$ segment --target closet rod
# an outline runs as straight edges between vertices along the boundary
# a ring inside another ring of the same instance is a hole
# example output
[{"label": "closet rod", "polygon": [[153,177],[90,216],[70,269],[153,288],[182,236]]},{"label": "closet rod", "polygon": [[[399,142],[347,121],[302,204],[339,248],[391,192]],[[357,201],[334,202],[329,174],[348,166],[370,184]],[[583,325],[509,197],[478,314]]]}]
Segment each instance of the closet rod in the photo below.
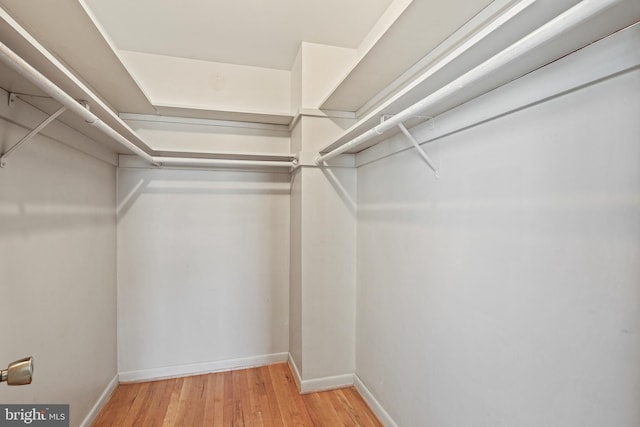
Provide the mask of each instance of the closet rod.
[{"label": "closet rod", "polygon": [[0,60],[30,81],[50,96],[59,102],[69,110],[75,113],[83,119],[89,124],[97,128],[109,137],[142,158],[152,163],[156,163],[152,156],[131,142],[101,120],[76,100],[61,89],[9,48],[5,44],[0,42]]},{"label": "closet rod", "polygon": [[297,160],[285,161],[255,160],[225,159],[201,158],[188,158],[166,157],[154,157],[154,161],[163,166],[186,166],[201,167],[232,166],[236,166],[240,167],[244,166],[251,167],[295,167]]},{"label": "closet rod", "polygon": [[9,48],[4,43],[0,42],[0,60],[30,81],[47,94],[59,102],[65,107],[79,116],[89,124],[96,127],[105,134],[146,161],[156,166],[168,166],[175,165],[200,167],[205,166],[290,167],[294,167],[297,163],[295,156],[289,161],[251,160],[204,158],[174,157],[159,157],[153,156],[137,146],[101,120],[83,105],[65,92]]},{"label": "closet rod", "polygon": [[555,37],[567,31],[620,2],[621,0],[584,0],[579,3],[474,68],[416,103],[369,130],[329,152],[316,157],[315,162],[318,166],[330,159],[358,146],[413,117],[426,113],[428,109],[461,90],[465,87],[478,81],[525,54]]}]

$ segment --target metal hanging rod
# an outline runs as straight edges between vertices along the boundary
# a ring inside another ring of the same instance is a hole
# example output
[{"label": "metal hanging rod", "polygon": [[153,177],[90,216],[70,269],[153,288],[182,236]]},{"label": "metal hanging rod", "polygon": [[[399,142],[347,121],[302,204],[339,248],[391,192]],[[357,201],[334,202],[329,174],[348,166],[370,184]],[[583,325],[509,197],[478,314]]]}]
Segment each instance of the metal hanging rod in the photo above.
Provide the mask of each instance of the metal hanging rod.
[{"label": "metal hanging rod", "polygon": [[154,163],[153,157],[121,135],[109,126],[103,122],[95,115],[69,95],[48,79],[3,43],[0,43],[0,60],[20,74],[71,111],[82,118],[89,124],[95,127],[120,144],[151,163]]},{"label": "metal hanging rod", "polygon": [[226,159],[202,158],[188,158],[166,157],[154,157],[155,161],[162,166],[184,166],[203,167],[232,166],[263,167],[294,167],[298,164],[296,157],[289,161],[252,160]]},{"label": "metal hanging rod", "polygon": [[4,44],[0,42],[0,60],[18,73],[23,76],[54,99],[60,102],[63,106],[2,156],[0,162],[6,161],[6,157],[31,138],[62,113],[67,110],[71,111],[79,116],[89,124],[97,128],[109,137],[153,165],[160,167],[164,165],[201,166],[227,166],[268,167],[295,167],[297,160],[293,155],[291,161],[250,160],[228,159],[178,157],[157,157],[150,154],[133,143],[102,121],[90,111],[87,105],[74,99],[28,63]]},{"label": "metal hanging rod", "polygon": [[618,3],[623,0],[584,0],[579,3],[469,71],[406,109],[360,135],[327,153],[316,157],[315,162],[319,166],[328,160],[360,145],[392,128],[397,127],[410,118],[425,113],[429,109],[463,89],[467,86],[480,80],[506,65],[561,34],[569,30]]}]

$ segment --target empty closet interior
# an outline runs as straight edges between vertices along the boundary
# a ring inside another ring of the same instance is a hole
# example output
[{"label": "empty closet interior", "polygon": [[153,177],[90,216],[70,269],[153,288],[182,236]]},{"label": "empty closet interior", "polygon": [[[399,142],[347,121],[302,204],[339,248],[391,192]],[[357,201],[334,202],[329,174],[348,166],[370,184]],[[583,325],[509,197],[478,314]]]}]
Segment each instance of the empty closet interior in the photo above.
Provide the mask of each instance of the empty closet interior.
[{"label": "empty closet interior", "polygon": [[36,365],[32,385],[0,388],[0,403],[69,403],[72,426],[90,426],[119,382],[144,381],[288,362],[300,393],[354,386],[386,426],[523,426],[638,427],[640,420],[640,4],[637,0],[422,0],[179,2],[109,0],[0,0],[0,363],[32,354]]}]

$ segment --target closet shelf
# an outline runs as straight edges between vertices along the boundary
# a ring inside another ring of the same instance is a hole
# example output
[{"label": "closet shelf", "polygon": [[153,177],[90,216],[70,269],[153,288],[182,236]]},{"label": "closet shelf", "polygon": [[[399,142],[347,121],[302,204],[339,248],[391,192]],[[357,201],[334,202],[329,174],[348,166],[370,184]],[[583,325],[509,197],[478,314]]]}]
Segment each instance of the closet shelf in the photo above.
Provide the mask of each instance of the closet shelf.
[{"label": "closet shelf", "polygon": [[[8,152],[3,155],[3,161],[16,148],[22,144],[66,109],[75,114],[75,129],[81,131],[93,128],[98,130],[102,135],[119,144],[119,152],[124,150],[135,154],[150,164],[158,167],[175,165],[200,167],[204,166],[271,167],[279,168],[296,166],[297,160],[294,156],[284,155],[252,155],[226,153],[220,158],[208,153],[167,153],[163,156],[151,149],[127,124],[66,68],[4,11],[0,8],[0,32],[12,34],[5,41],[10,40],[16,46],[29,53],[31,58],[37,57],[43,67],[72,90],[73,96],[52,81],[3,42],[0,42],[0,61],[19,76],[19,78],[29,83],[29,89],[36,88],[39,93],[35,94],[49,104],[53,103],[60,104],[65,108],[56,105],[57,112],[31,132]],[[288,124],[292,117],[283,123]],[[40,93],[47,95],[41,98]],[[185,154],[182,158],[177,154]],[[86,100],[80,103],[78,99]]]},{"label": "closet shelf", "polygon": [[160,115],[186,118],[205,119],[255,123],[275,125],[289,125],[295,117],[291,114],[262,112],[232,111],[215,110],[193,107],[165,105],[160,105],[154,104],[154,107]]},{"label": "closet shelf", "polygon": [[[605,0],[596,2],[584,0],[551,20],[544,19],[540,22],[541,17],[527,14],[527,23],[523,26],[522,15],[506,12],[445,55],[396,94],[372,110],[338,137],[319,151],[315,164],[321,164],[340,154],[355,154],[386,140],[400,132],[399,124],[411,128],[425,121],[424,114],[436,118],[435,126],[437,127],[437,116],[501,86],[570,53],[607,36],[619,29],[634,24],[636,4],[630,0]],[[537,29],[525,34],[513,31],[522,27],[530,28],[532,18],[538,24]],[[478,51],[497,52],[495,43],[500,43],[497,53],[478,61]],[[392,117],[380,123],[382,116]]]}]

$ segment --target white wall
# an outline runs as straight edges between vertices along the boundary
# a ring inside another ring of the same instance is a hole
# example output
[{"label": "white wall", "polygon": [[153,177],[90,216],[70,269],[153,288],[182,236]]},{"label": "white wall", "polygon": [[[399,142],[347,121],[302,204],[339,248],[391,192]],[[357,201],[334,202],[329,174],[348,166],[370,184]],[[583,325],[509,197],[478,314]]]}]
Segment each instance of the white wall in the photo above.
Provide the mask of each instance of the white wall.
[{"label": "white wall", "polygon": [[301,117],[292,131],[291,138],[292,151],[301,153],[301,165],[292,175],[291,220],[291,245],[290,350],[296,370],[301,392],[309,392],[352,384],[355,362],[355,311],[356,195],[356,172],[354,168],[319,168],[309,162],[318,146],[341,133],[353,120],[306,116]]},{"label": "white wall", "polygon": [[289,295],[289,311],[290,315],[289,324],[289,352],[297,369],[302,371],[304,367],[303,360],[302,344],[303,338],[303,329],[302,314],[303,310],[302,301],[303,287],[302,278],[302,226],[303,220],[302,213],[302,180],[303,178],[301,172],[292,174],[290,209],[290,219],[291,223],[290,234],[290,261],[289,266],[290,270],[289,275],[290,286]]},{"label": "white wall", "polygon": [[355,363],[355,285],[356,221],[356,170],[348,168],[325,169],[315,168],[300,168],[301,190],[301,275],[302,367],[300,368],[303,381],[343,375],[352,375]]},{"label": "white wall", "polygon": [[[623,55],[599,61],[609,48],[591,47],[592,61],[571,69],[576,54],[536,73],[545,77],[536,83],[533,75],[498,90],[436,120],[437,140],[424,146],[442,171],[438,181],[414,150],[383,155],[358,169],[357,340],[356,373],[399,426],[495,426],[630,427],[640,426],[640,268],[640,96],[640,70],[627,71],[500,117],[499,109],[510,97],[526,96],[561,84],[568,87],[582,75],[638,54],[637,36]],[[495,119],[449,134],[441,128],[454,121],[461,123],[477,111],[495,111]],[[426,140],[430,132],[424,127],[419,135]]]},{"label": "white wall", "polygon": [[216,171],[132,169],[120,168],[118,174],[118,315],[119,369],[125,381],[210,370],[223,366],[234,367],[229,361],[288,352],[289,228],[289,204],[290,178],[287,174]]},{"label": "white wall", "polygon": [[[115,167],[46,137],[38,136],[8,159],[6,167],[0,169],[0,315],[2,342],[0,349],[0,365],[5,366],[10,362],[24,356],[34,355],[34,376],[32,385],[20,387],[0,386],[0,402],[5,403],[70,403],[70,424],[75,427],[82,422],[116,375],[116,254]],[[43,114],[18,101],[13,110],[7,112],[3,101],[0,114],[20,123],[42,121]],[[0,118],[0,136],[4,151],[26,134],[26,130]],[[74,143],[88,142],[86,138],[68,129],[64,131],[75,137]]]},{"label": "white wall", "polygon": [[295,115],[302,106],[303,92],[303,48],[304,44],[300,44],[297,54],[291,68],[290,83],[291,83],[290,94],[291,97],[290,102],[290,108],[292,113]]},{"label": "white wall", "polygon": [[304,42],[301,44],[302,66],[302,81],[301,102],[302,108],[319,108],[323,101],[325,100],[354,65],[356,61],[356,49],[343,48],[313,43]]}]

